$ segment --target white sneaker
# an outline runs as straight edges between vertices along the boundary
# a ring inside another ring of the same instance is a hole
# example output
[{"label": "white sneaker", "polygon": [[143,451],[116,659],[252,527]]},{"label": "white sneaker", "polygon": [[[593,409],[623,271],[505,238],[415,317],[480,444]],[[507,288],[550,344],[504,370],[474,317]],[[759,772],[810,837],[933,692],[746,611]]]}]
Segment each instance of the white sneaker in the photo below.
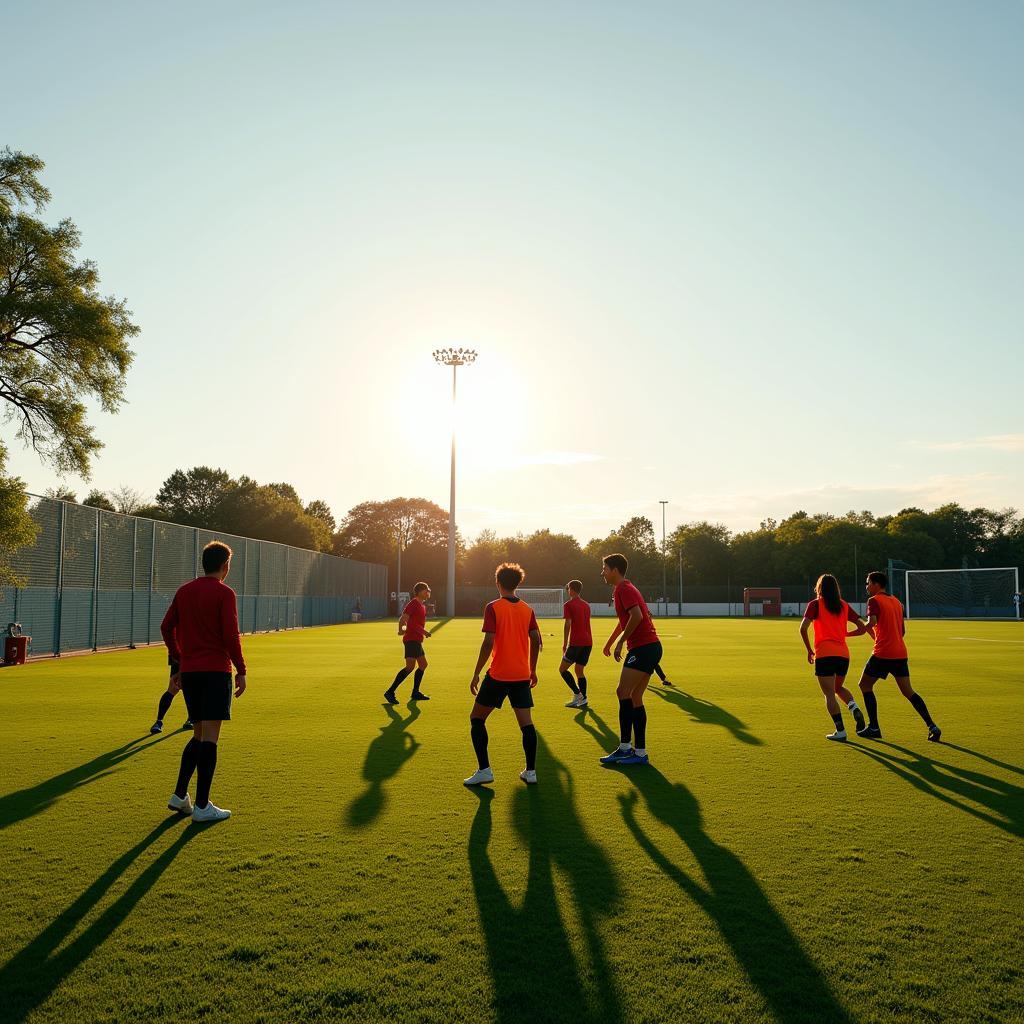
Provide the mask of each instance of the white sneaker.
[{"label": "white sneaker", "polygon": [[463,780],[463,784],[468,787],[480,785],[488,783],[493,783],[494,777],[492,769],[488,767],[484,769],[479,769],[471,776]]},{"label": "white sneaker", "polygon": [[231,811],[226,809],[219,808],[211,802],[208,802],[207,806],[201,809],[197,807],[192,811],[192,821],[201,823],[223,821],[231,816]]},{"label": "white sneaker", "polygon": [[173,794],[170,797],[167,805],[169,810],[175,811],[183,815],[191,815],[194,809],[190,796],[187,792],[184,798],[180,798]]},{"label": "white sneaker", "polygon": [[570,701],[565,704],[565,707],[570,708],[576,708],[580,706],[579,702],[582,695],[576,693]]},{"label": "white sneaker", "polygon": [[826,735],[826,739],[839,742],[845,742],[847,739],[847,732],[845,730],[839,730]]},{"label": "white sneaker", "polygon": [[521,780],[528,784],[537,784],[537,775],[535,770],[524,770],[518,775]]},{"label": "white sneaker", "polygon": [[580,708],[588,706],[588,696],[581,694],[576,705],[579,709]]}]

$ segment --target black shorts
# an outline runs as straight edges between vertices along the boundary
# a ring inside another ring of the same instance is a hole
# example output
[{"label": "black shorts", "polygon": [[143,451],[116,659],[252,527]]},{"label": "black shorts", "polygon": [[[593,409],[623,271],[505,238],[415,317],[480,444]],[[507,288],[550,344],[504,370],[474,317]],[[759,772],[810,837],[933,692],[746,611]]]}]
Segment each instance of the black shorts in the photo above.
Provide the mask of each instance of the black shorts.
[{"label": "black shorts", "polygon": [[885,679],[891,674],[896,678],[908,678],[910,674],[908,663],[908,659],[885,659],[872,655],[863,670],[864,675],[878,679]]},{"label": "black shorts", "polygon": [[827,657],[817,658],[814,663],[814,674],[818,677],[832,676],[845,677],[848,673],[849,669],[850,659],[839,656],[825,656]]},{"label": "black shorts", "polygon": [[627,652],[623,667],[649,675],[653,673],[656,666],[660,663],[663,653],[662,645],[659,641],[639,646]]},{"label": "black shorts", "polygon": [[425,656],[424,649],[421,641],[404,641],[405,658],[419,658]]},{"label": "black shorts", "polygon": [[507,696],[512,708],[519,709],[532,708],[534,703],[529,680],[509,682],[496,681],[486,674],[476,696],[476,702],[484,706],[496,709],[501,708]]},{"label": "black shorts", "polygon": [[563,660],[568,663],[583,666],[588,664],[592,649],[592,645],[569,646],[563,655]]},{"label": "black shorts", "polygon": [[181,687],[189,718],[192,722],[207,721],[225,721],[231,719],[232,689],[232,678],[230,672],[182,672],[181,677]]}]

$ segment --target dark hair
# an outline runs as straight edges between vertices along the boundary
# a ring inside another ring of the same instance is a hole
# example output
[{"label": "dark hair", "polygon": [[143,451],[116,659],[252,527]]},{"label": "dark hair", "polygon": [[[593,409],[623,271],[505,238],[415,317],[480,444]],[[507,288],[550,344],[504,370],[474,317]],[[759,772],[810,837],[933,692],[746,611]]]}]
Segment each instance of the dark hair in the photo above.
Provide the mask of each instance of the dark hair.
[{"label": "dark hair", "polygon": [[575,579],[569,581],[568,585],[568,589],[573,592],[577,594],[581,593],[582,589],[582,581]]},{"label": "dark hair", "polygon": [[209,574],[219,571],[232,556],[232,549],[222,541],[212,541],[203,548],[202,555],[202,564],[204,573]]},{"label": "dark hair", "polygon": [[615,570],[624,576],[628,567],[628,561],[624,555],[617,553],[605,556],[602,560],[604,565],[610,569]]},{"label": "dark hair", "polygon": [[506,590],[513,591],[517,589],[525,578],[525,572],[519,564],[515,563],[503,563],[497,567],[495,574],[495,581],[502,588]]},{"label": "dark hair", "polygon": [[886,574],[880,571],[873,571],[868,573],[867,577],[868,581],[880,586],[884,589],[888,590],[888,578]]},{"label": "dark hair", "polygon": [[837,615],[841,613],[843,606],[839,582],[832,574],[824,573],[818,579],[815,586],[815,590],[819,598],[830,612]]},{"label": "dark hair", "polygon": [[428,584],[424,582],[417,582],[414,587],[413,592],[414,596],[420,593],[425,590],[429,590],[430,588]]}]

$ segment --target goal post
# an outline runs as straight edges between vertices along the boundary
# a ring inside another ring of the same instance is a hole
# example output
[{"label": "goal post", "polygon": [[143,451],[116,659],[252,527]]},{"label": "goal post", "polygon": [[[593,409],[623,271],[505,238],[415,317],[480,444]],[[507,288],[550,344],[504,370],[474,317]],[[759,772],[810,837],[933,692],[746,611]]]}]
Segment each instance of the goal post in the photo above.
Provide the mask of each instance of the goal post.
[{"label": "goal post", "polygon": [[538,618],[563,618],[563,608],[566,598],[564,588],[518,588],[517,595],[531,607]]},{"label": "goal post", "polygon": [[1016,619],[1019,613],[1013,596],[1019,592],[1019,575],[1016,567],[977,569],[921,570],[906,569],[905,608],[907,618],[967,618]]}]

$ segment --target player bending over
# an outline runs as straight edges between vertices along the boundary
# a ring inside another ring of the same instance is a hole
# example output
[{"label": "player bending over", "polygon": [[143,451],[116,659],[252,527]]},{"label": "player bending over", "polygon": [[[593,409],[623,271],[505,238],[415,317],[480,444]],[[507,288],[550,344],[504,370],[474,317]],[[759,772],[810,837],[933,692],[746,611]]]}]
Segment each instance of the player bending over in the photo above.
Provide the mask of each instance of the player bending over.
[{"label": "player bending over", "polygon": [[[529,785],[537,782],[536,767],[537,735],[530,711],[533,706],[532,690],[538,683],[536,668],[542,638],[533,610],[514,593],[526,576],[519,564],[505,563],[496,568],[495,581],[500,597],[486,606],[482,630],[485,634],[470,687],[476,699],[470,717],[472,743],[478,760],[478,770],[464,781],[464,785],[473,786],[494,782],[494,775],[489,763],[486,720],[494,709],[501,707],[507,696],[521,730],[526,766],[519,777]],[[489,659],[490,665],[481,685],[480,672]]]},{"label": "player bending over", "polygon": [[613,586],[613,598],[618,624],[603,649],[604,656],[611,656],[613,642],[618,638],[614,651],[615,661],[621,661],[623,644],[627,649],[627,656],[621,671],[617,692],[619,703],[620,742],[618,749],[599,759],[604,765],[645,765],[649,763],[646,741],[647,714],[642,698],[655,668],[659,663],[663,652],[647,606],[639,591],[625,576],[628,566],[627,559],[621,553],[604,556],[601,572],[605,582]]},{"label": "player bending over", "polygon": [[[867,626],[856,611],[842,599],[839,583],[832,574],[822,574],[815,584],[816,597],[808,603],[800,627],[800,634],[807,652],[807,661],[814,666],[815,675],[825,699],[826,707],[835,725],[835,731],[825,737],[834,741],[846,741],[847,736],[837,695],[845,702],[852,713],[858,729],[864,726],[864,717],[851,692],[843,685],[849,669],[850,658],[847,637],[861,635],[867,631]],[[813,650],[807,636],[812,625],[814,633]],[[847,632],[847,622],[852,622],[856,628]]]},{"label": "player bending over", "polygon": [[385,701],[390,704],[398,704],[396,690],[404,679],[415,670],[411,700],[430,700],[428,696],[421,691],[421,683],[428,664],[422,644],[423,640],[432,634],[425,628],[426,618],[426,602],[432,594],[429,585],[419,581],[414,587],[413,596],[404,609],[398,625],[398,634],[403,637],[405,661],[405,667],[399,671],[384,695]]},{"label": "player bending over", "polygon": [[887,593],[888,579],[885,573],[875,571],[868,574],[866,584],[868,595],[868,630],[875,638],[873,653],[864,668],[860,684],[869,718],[868,724],[857,729],[857,735],[880,740],[882,735],[878,724],[877,703],[873,690],[876,681],[892,674],[900,691],[924,721],[928,729],[927,740],[937,742],[941,739],[941,730],[934,722],[923,699],[911,686],[905,637],[903,607],[899,600]]},{"label": "player bending over", "polygon": [[[581,708],[588,705],[586,669],[592,650],[591,613],[590,604],[581,598],[582,584],[580,580],[571,580],[567,586],[571,598],[563,606],[564,625],[563,652],[559,673],[575,696],[564,706],[571,708]],[[569,670],[571,666],[575,666],[575,682]]]}]

